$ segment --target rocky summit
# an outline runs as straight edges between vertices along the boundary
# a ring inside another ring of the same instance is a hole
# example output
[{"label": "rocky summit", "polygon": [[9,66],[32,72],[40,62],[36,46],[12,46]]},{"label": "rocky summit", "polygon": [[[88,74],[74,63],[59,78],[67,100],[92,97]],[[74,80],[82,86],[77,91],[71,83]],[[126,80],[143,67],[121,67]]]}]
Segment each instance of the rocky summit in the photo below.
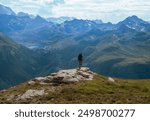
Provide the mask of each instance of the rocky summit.
[{"label": "rocky summit", "polygon": [[[46,88],[39,89],[43,86],[41,85],[47,85],[49,86],[48,90],[51,92],[56,92],[54,91],[60,90],[61,84],[66,84],[75,83],[80,81],[93,80],[93,76],[97,73],[95,73],[91,71],[90,70],[90,69],[86,67],[82,67],[81,69],[73,69],[61,70],[56,73],[51,73],[50,75],[43,77],[38,77],[31,80],[27,82],[28,86],[35,87],[33,86],[37,85],[37,84],[42,86],[37,89],[29,89],[25,91],[25,93],[17,95],[16,97],[16,101],[17,100],[33,99],[34,97],[46,95],[48,93],[45,93]],[[9,101],[13,99],[15,99],[14,93],[13,95],[12,95],[6,100]]]},{"label": "rocky summit", "polygon": [[0,91],[0,104],[4,104],[2,103],[9,104],[44,104],[104,104],[108,103],[113,104],[118,104],[143,103],[145,104],[150,102],[150,80],[128,80],[109,77],[104,76],[97,74],[93,72],[88,68],[87,67],[83,67],[79,70],[80,69],[73,69],[61,70],[55,73],[52,73],[44,77],[38,77],[16,86],[10,88],[5,90]]},{"label": "rocky summit", "polygon": [[81,69],[73,69],[61,70],[56,73],[51,73],[50,75],[43,77],[38,77],[33,79],[28,82],[28,84],[29,84],[33,85],[36,81],[37,82],[41,84],[54,84],[58,83],[56,84],[63,83],[71,83],[78,82],[84,80],[91,80],[93,79],[93,75],[96,74],[91,71],[90,70],[90,69],[86,67],[82,67]]}]

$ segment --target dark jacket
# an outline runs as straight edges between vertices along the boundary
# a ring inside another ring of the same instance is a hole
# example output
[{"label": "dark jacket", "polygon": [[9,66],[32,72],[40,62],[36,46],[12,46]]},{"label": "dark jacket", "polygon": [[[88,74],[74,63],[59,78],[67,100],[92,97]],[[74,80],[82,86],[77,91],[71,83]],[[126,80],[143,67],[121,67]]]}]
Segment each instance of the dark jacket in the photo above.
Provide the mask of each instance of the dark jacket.
[{"label": "dark jacket", "polygon": [[80,54],[78,56],[78,61],[83,61],[83,56],[84,55]]}]

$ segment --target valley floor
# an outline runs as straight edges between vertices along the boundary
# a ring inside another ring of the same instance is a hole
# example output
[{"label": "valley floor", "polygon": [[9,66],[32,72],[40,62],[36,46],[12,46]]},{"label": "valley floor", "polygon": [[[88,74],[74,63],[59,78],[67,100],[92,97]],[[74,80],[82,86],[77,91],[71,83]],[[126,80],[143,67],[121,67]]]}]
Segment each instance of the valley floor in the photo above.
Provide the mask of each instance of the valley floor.
[{"label": "valley floor", "polygon": [[[107,78],[99,75],[96,75],[92,81],[83,81],[71,84],[48,85],[43,85],[36,83],[34,85],[30,85],[27,83],[22,84],[18,86],[10,88],[10,89],[2,91],[0,91],[0,103],[5,103],[5,104],[9,103],[22,104],[35,104],[39,103],[46,104],[134,104],[132,103],[139,104],[150,104],[150,80],[131,80],[115,79],[115,83],[106,82]],[[39,90],[45,90],[45,94],[42,96],[33,97],[29,99],[20,100],[19,98],[17,99],[18,96],[24,94],[28,89]]]}]

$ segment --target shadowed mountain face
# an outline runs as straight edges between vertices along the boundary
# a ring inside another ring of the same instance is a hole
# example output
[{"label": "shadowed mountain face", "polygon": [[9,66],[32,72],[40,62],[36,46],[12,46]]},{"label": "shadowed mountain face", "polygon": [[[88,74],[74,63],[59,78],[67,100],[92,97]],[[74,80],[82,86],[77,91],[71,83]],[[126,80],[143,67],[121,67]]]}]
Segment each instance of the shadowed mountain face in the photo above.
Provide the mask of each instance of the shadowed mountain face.
[{"label": "shadowed mountain face", "polygon": [[[102,21],[83,20],[74,19],[58,24],[48,21],[40,16],[34,17],[29,16],[28,14],[22,13],[16,15],[15,14],[4,14],[0,14],[0,31],[14,40],[16,42],[13,42],[2,34],[1,33],[0,48],[0,54],[1,58],[0,62],[2,69],[3,73],[1,73],[0,79],[3,85],[5,85],[5,82],[12,82],[8,85],[14,85],[25,80],[37,75],[45,75],[51,72],[66,68],[76,68],[78,64],[77,61],[77,57],[78,53],[82,52],[84,56],[84,65],[90,67],[92,70],[102,74],[115,77],[128,78],[134,78],[139,79],[146,78],[150,78],[150,23],[145,21],[141,19],[136,16],[129,17],[122,21],[117,24],[107,23],[103,23]],[[15,43],[21,44],[33,50],[30,50]],[[8,70],[9,67],[10,73]]]},{"label": "shadowed mountain face", "polygon": [[[48,74],[49,72],[53,72],[55,67],[56,67],[57,63],[55,61],[56,60],[53,54],[42,51],[37,51],[31,50],[25,47],[14,42],[6,36],[4,34],[0,33],[0,89],[2,89],[10,87],[26,81],[36,76]],[[51,68],[47,68],[48,64],[49,65]],[[50,59],[53,58],[54,58],[54,62],[53,60]],[[52,64],[54,67],[52,67]],[[45,58],[46,57],[48,58]]]},{"label": "shadowed mountain face", "polygon": [[0,89],[15,85],[33,77],[38,72],[34,71],[39,69],[38,64],[34,56],[33,52],[26,48],[22,46],[17,44],[1,33],[0,34]]},{"label": "shadowed mountain face", "polygon": [[2,33],[0,33],[0,90],[3,89],[22,83],[34,77],[42,75],[46,75],[50,73],[50,72],[54,72],[57,68],[58,71],[59,63],[59,58],[56,58],[59,56],[54,56],[57,54],[48,51],[42,50],[31,50],[23,46],[16,43],[12,40],[6,36]]}]

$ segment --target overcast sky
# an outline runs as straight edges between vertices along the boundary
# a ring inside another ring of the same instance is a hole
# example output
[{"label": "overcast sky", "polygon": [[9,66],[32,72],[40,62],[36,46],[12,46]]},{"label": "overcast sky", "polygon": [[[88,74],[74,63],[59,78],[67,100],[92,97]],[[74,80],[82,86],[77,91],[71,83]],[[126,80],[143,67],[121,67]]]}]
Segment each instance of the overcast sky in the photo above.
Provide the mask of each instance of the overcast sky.
[{"label": "overcast sky", "polygon": [[104,22],[108,22],[109,21],[115,23],[127,17],[132,15],[136,15],[141,18],[147,21],[150,21],[150,0],[0,0],[0,4],[2,4],[6,6],[11,7],[16,13],[21,11],[36,15],[38,14],[44,17],[58,17],[63,16],[74,17],[84,19],[100,19],[104,21]]}]

